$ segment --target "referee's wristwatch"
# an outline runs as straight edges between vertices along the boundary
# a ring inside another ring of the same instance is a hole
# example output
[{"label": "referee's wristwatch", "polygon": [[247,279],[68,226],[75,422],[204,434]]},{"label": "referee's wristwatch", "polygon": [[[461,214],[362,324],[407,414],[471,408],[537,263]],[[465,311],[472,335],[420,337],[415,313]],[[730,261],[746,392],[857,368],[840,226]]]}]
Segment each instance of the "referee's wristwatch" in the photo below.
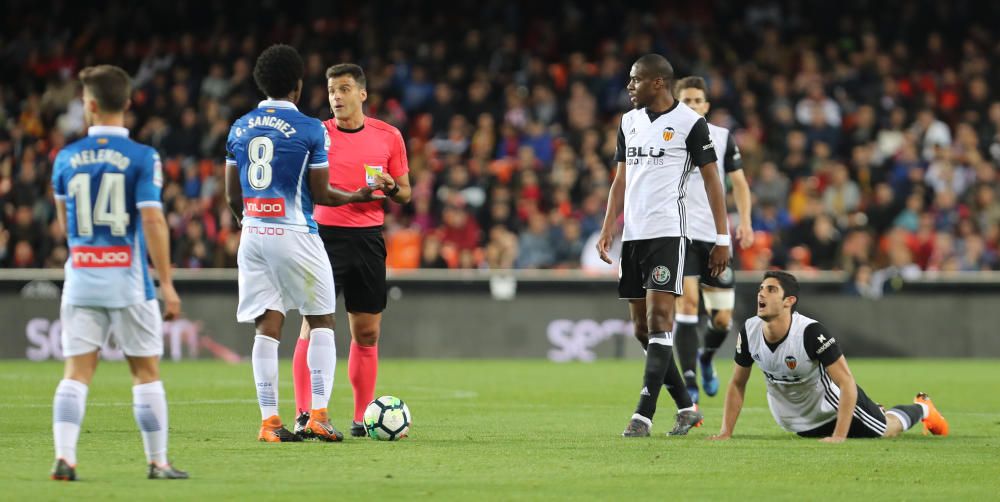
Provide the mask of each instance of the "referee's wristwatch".
[{"label": "referee's wristwatch", "polygon": [[396,195],[400,190],[400,186],[396,183],[393,188],[387,191],[384,191],[384,194],[388,197],[392,197]]}]

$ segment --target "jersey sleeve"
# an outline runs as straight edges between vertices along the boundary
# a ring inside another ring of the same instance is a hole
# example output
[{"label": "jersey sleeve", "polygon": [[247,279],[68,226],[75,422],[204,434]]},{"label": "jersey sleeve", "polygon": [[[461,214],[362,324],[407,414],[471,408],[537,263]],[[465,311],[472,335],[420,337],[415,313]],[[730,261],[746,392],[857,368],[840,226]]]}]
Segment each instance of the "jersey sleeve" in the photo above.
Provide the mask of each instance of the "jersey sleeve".
[{"label": "jersey sleeve", "polygon": [[140,164],[140,170],[136,181],[135,194],[136,208],[151,207],[162,208],[161,193],[163,182],[162,165],[159,154],[155,150],[150,149],[146,156],[145,161]]},{"label": "jersey sleeve", "polygon": [[842,356],[842,352],[836,340],[823,325],[817,322],[806,327],[803,333],[803,341],[805,350],[808,356],[812,360],[817,360],[825,367],[831,365]]},{"label": "jersey sleeve", "polygon": [[405,143],[401,134],[396,128],[392,128],[392,133],[391,138],[392,144],[390,149],[391,155],[388,164],[388,172],[391,177],[396,178],[408,173],[409,171]]},{"label": "jersey sleeve", "polygon": [[753,359],[751,355],[745,327],[740,330],[736,343],[736,349],[734,359],[735,363],[743,367],[751,367],[753,364]]},{"label": "jersey sleeve", "polygon": [[727,143],[724,155],[724,168],[727,173],[736,171],[742,169],[742,159],[741,154],[731,132],[727,136]]},{"label": "jersey sleeve", "polygon": [[614,159],[617,162],[626,162],[626,144],[625,137],[623,129],[624,123],[624,117],[623,115],[622,122],[619,127],[617,138],[617,144]]},{"label": "jersey sleeve", "polygon": [[310,169],[329,168],[328,153],[331,143],[328,131],[325,126],[318,119],[315,123],[316,131],[313,135],[313,140],[310,146],[309,156],[310,156],[308,165]]},{"label": "jersey sleeve", "polygon": [[226,159],[225,161],[227,165],[237,165],[237,162],[235,152],[235,146],[234,144],[238,135],[237,134],[238,128],[235,123],[231,128],[226,141]]},{"label": "jersey sleeve", "polygon": [[63,176],[63,172],[65,172],[65,166],[68,161],[67,159],[69,155],[65,148],[57,155],[53,165],[52,183],[53,187],[54,198],[58,200],[64,200],[67,196],[67,190],[66,183]]},{"label": "jersey sleeve", "polygon": [[712,162],[716,162],[717,158],[714,145],[710,135],[706,120],[700,117],[693,126],[686,139],[686,148],[694,164],[700,168]]}]

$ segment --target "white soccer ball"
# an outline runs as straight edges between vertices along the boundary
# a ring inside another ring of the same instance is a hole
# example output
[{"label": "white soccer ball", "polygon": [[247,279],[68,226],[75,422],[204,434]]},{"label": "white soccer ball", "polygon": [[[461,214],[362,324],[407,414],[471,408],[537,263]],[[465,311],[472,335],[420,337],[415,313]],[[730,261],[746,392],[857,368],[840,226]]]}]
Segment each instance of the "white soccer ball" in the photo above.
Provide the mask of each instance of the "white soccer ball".
[{"label": "white soccer ball", "polygon": [[384,440],[393,441],[401,439],[407,436],[412,419],[408,406],[401,399],[391,396],[382,396],[371,402],[367,407],[364,414],[364,423],[368,436],[376,440]]}]

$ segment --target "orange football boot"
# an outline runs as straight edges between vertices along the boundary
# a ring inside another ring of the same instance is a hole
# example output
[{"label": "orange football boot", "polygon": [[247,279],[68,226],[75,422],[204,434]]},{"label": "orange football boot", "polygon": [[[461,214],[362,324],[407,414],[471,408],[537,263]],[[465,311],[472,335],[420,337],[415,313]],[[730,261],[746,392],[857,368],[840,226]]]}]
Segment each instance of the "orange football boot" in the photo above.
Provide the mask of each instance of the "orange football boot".
[{"label": "orange football boot", "polygon": [[928,412],[927,417],[922,419],[924,427],[925,434],[929,432],[934,435],[947,436],[949,431],[949,426],[943,415],[939,412],[926,393],[918,393],[914,400],[915,403],[926,405]]},{"label": "orange football boot", "polygon": [[275,415],[263,420],[258,438],[260,442],[293,442],[302,441],[300,438],[289,431],[283,426],[279,416]]},{"label": "orange football boot", "polygon": [[311,409],[309,413],[309,419],[304,428],[304,432],[309,435],[324,441],[333,442],[338,442],[343,440],[343,434],[339,431],[330,423],[326,407],[321,409]]}]

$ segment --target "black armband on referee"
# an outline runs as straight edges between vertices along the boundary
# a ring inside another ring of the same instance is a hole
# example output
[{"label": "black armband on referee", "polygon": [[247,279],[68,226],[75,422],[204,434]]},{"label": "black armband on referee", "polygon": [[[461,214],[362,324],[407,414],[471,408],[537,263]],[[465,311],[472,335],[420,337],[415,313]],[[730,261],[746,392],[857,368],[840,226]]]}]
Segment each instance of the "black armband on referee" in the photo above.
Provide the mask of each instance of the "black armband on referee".
[{"label": "black armband on referee", "polygon": [[399,193],[400,189],[400,187],[397,183],[393,188],[389,190],[384,192],[387,197],[392,197]]}]

